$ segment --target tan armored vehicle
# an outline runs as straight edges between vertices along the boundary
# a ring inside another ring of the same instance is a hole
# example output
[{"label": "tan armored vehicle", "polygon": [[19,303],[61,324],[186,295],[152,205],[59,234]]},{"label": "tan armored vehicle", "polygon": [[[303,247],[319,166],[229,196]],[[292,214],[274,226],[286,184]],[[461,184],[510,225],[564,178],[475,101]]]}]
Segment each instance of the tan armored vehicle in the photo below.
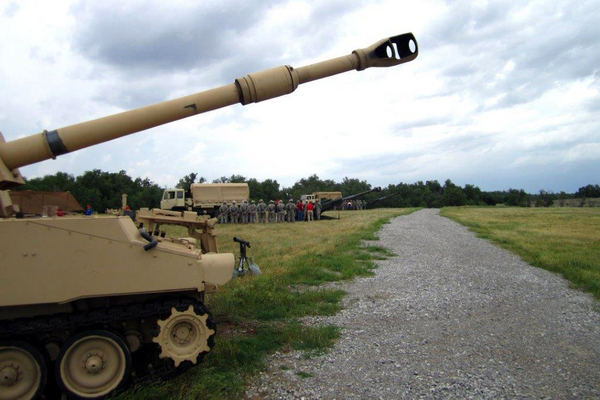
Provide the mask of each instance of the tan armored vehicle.
[{"label": "tan armored vehicle", "polygon": [[[214,226],[216,220],[185,214],[181,216],[200,239],[200,248],[192,240],[157,237],[135,226],[128,216],[86,216],[35,218],[15,218],[19,208],[12,203],[7,189],[24,183],[18,168],[163,124],[238,103],[245,105],[291,93],[301,84],[351,70],[392,66],[413,60],[418,54],[416,41],[411,33],[381,40],[368,48],[357,50],[349,55],[296,69],[289,66],[282,66],[245,76],[228,85],[188,96],[98,119],[5,142],[0,134],[0,217],[0,277],[0,400],[38,397],[50,376],[55,376],[59,387],[73,398],[102,398],[123,385],[134,370],[138,377],[150,373],[154,376],[169,368],[197,362],[214,345],[215,324],[203,303],[204,294],[229,281],[234,264],[233,254],[217,254]],[[174,216],[146,215],[147,220],[156,223]]]},{"label": "tan armored vehicle", "polygon": [[168,189],[164,191],[160,206],[161,210],[188,211],[194,211],[200,214],[205,214],[214,217],[218,214],[218,209],[224,201],[229,204],[233,201],[239,204],[245,200],[249,200],[250,191],[247,183],[202,183],[200,184],[192,184],[189,193],[182,189]]}]

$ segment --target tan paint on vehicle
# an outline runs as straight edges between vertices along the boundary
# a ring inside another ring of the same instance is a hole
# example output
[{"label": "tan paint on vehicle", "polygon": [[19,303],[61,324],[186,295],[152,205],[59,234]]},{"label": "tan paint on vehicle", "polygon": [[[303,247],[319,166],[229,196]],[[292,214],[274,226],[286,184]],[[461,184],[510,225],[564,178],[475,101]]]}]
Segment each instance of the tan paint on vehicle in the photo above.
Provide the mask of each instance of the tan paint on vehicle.
[{"label": "tan paint on vehicle", "polygon": [[248,200],[250,195],[248,183],[220,183],[218,184],[192,184],[191,189],[194,205],[199,207],[204,206],[220,206],[223,201],[230,203],[233,201],[240,202],[244,200]]},{"label": "tan paint on vehicle", "polygon": [[339,199],[343,197],[341,192],[337,191],[333,191],[335,192],[316,192],[312,194],[317,198],[322,201],[325,200],[332,200]]},{"label": "tan paint on vehicle", "polygon": [[[1,271],[3,278],[0,282],[0,304],[7,306],[70,302],[77,299],[101,296],[116,296],[137,293],[189,290],[203,291],[205,281],[219,285],[226,283],[231,274],[229,265],[233,266],[233,254],[200,255],[200,248],[190,248],[177,243],[162,242],[149,252],[142,248],[147,242],[141,238],[132,220],[128,217],[56,217],[22,221],[16,220],[0,220],[0,241],[12,250],[4,253]],[[21,237],[43,237],[45,240],[21,241]],[[209,270],[206,277],[204,272],[205,265]],[[19,264],[19,269],[10,267]],[[223,274],[218,274],[219,269],[223,269]],[[44,279],[34,279],[41,275]]]},{"label": "tan paint on vehicle", "polygon": [[229,204],[233,201],[240,203],[245,200],[249,200],[249,187],[247,183],[211,183],[209,184],[204,183],[200,184],[191,184],[191,199],[185,197],[185,191],[182,189],[168,189],[163,192],[163,196],[160,208],[164,210],[179,209],[214,211],[225,201]]}]

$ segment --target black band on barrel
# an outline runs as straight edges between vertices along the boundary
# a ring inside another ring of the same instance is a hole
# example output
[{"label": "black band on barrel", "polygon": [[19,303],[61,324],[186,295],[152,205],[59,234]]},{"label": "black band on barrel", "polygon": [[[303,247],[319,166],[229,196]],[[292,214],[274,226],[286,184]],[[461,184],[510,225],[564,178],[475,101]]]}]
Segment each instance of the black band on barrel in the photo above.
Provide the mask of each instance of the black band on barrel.
[{"label": "black band on barrel", "polygon": [[54,131],[46,132],[46,139],[50,149],[54,157],[65,154],[69,152],[66,148],[59,135],[58,134],[57,130],[52,130]]}]

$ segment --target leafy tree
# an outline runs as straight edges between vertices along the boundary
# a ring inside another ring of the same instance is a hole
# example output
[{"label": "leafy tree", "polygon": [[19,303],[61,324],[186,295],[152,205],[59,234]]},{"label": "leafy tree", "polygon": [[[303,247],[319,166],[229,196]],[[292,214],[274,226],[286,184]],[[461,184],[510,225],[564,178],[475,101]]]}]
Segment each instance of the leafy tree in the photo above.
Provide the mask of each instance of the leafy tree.
[{"label": "leafy tree", "polygon": [[180,179],[179,180],[176,186],[176,188],[180,188],[186,190],[184,191],[189,192],[192,184],[197,183],[205,183],[206,181],[205,177],[201,177],[196,181],[198,174],[193,172],[187,175],[186,175]]},{"label": "leafy tree", "polygon": [[51,191],[72,191],[75,184],[75,179],[73,175],[61,172],[59,172],[54,175],[48,175],[41,178],[35,178],[27,180],[26,184],[17,188],[17,190]]},{"label": "leafy tree", "polygon": [[465,205],[467,201],[467,197],[461,188],[456,186],[451,186],[444,190],[443,198],[443,202],[444,206],[460,206]]},{"label": "leafy tree", "polygon": [[223,176],[214,180],[213,179],[213,183],[244,183],[246,182],[246,178],[244,176],[240,175],[235,175],[235,174],[230,177]]},{"label": "leafy tree", "polygon": [[587,198],[595,198],[600,197],[600,185],[597,184],[593,185],[592,184],[579,188],[579,190],[575,193],[576,197]]},{"label": "leafy tree", "polygon": [[568,195],[563,191],[561,191],[558,196],[558,202],[560,207],[564,207],[566,200],[568,197]]},{"label": "leafy tree", "polygon": [[553,201],[555,196],[554,194],[545,190],[541,189],[538,196],[536,200],[536,207],[549,207],[553,205]]},{"label": "leafy tree", "polygon": [[55,174],[29,180],[26,185],[17,189],[22,190],[53,191],[70,191],[83,207],[89,204],[97,211],[102,212],[108,208],[121,208],[121,198],[124,193],[128,195],[128,204],[133,209],[138,209],[142,207],[158,207],[164,190],[147,178],[139,178],[132,180],[125,171],[114,173],[104,172],[98,169],[85,172],[78,177],[60,172]]},{"label": "leafy tree", "polygon": [[467,205],[478,205],[483,203],[482,199],[481,198],[482,194],[481,190],[477,187],[473,185],[469,184],[466,184],[463,190],[467,200]]},{"label": "leafy tree", "polygon": [[366,181],[353,178],[344,177],[343,181],[338,185],[338,190],[341,191],[344,196],[346,196],[360,193],[371,189],[371,185],[366,182]]},{"label": "leafy tree", "polygon": [[529,201],[529,197],[525,191],[521,189],[522,190],[513,189],[509,189],[509,190],[505,198],[505,203],[510,206],[517,206],[524,207],[528,206]]}]

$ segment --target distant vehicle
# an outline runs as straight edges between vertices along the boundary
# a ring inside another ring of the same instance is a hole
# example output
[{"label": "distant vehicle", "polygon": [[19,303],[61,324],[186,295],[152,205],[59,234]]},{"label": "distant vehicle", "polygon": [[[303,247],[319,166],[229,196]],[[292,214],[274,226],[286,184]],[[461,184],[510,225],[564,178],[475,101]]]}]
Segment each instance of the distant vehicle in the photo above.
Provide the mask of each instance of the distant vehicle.
[{"label": "distant vehicle", "polygon": [[229,204],[234,200],[238,204],[245,200],[249,200],[249,187],[247,183],[223,183],[209,184],[204,183],[200,184],[192,184],[190,192],[178,188],[164,190],[163,197],[160,206],[161,210],[186,211],[194,211],[200,214],[206,214],[212,217],[216,216],[223,201]]}]

